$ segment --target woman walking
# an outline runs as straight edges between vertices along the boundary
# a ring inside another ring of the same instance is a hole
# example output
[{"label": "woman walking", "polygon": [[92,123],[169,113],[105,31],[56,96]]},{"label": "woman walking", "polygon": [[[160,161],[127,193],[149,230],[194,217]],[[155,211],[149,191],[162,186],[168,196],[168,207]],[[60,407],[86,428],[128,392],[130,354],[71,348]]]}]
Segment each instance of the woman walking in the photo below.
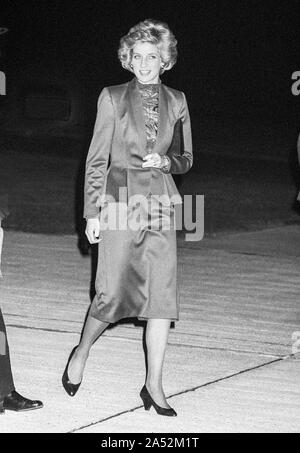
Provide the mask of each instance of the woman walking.
[{"label": "woman walking", "polygon": [[[170,324],[179,318],[179,303],[177,285],[177,266],[176,233],[174,218],[174,204],[182,202],[172,177],[171,173],[184,174],[191,168],[193,159],[189,112],[184,94],[161,84],[160,75],[174,66],[177,57],[176,40],[166,23],[147,19],[130,29],[129,33],[121,39],[118,55],[122,66],[136,76],[129,82],[121,85],[104,88],[99,97],[97,118],[86,164],[84,216],[87,220],[86,233],[90,243],[99,242],[99,255],[96,282],[96,295],[91,305],[79,345],[72,350],[63,377],[63,386],[70,396],[74,396],[81,383],[85,365],[91,346],[110,324],[123,318],[136,317],[147,321],[146,336],[147,360],[147,372],[145,384],[140,393],[146,410],[153,406],[158,414],[169,416],[178,415],[167,403],[162,383],[162,371]],[[167,153],[172,141],[175,125],[181,123],[183,143],[182,152]],[[112,212],[117,212],[118,225],[114,222]],[[120,207],[126,205],[126,217]]]}]

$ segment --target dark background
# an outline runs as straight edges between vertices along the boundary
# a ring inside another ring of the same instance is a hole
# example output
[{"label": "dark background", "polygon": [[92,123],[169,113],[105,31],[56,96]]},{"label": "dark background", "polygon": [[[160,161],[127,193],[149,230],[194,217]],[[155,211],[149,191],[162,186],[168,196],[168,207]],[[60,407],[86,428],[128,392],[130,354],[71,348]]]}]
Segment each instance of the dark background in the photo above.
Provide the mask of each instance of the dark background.
[{"label": "dark background", "polygon": [[227,107],[243,109],[242,103],[248,104],[254,102],[278,106],[286,101],[289,90],[291,73],[298,69],[299,53],[299,2],[291,0],[235,0],[231,2],[219,0],[189,0],[185,1],[167,0],[155,1],[129,0],[46,1],[42,0],[6,1],[6,19],[10,32],[10,50],[13,54],[15,64],[43,64],[67,66],[71,65],[88,85],[98,89],[104,84],[112,84],[128,80],[128,75],[120,66],[116,56],[119,40],[132,25],[145,18],[152,17],[167,21],[178,39],[179,59],[178,65],[166,77],[166,82],[178,86],[195,98],[199,96],[201,102],[197,104],[213,112],[218,111],[220,100]]},{"label": "dark background", "polygon": [[[66,194],[59,208],[64,209],[69,196],[62,176],[69,177],[68,187],[80,194],[82,187],[82,172],[95,118],[97,97],[103,87],[128,81],[134,76],[122,68],[117,57],[118,41],[136,23],[147,18],[153,18],[168,22],[178,41],[178,61],[174,68],[161,76],[163,83],[185,92],[191,112],[194,148],[194,167],[182,186],[185,193],[200,193],[206,195],[207,217],[212,216],[208,228],[214,231],[218,212],[227,228],[249,225],[254,217],[257,221],[266,213],[268,219],[285,219],[298,205],[295,201],[300,186],[296,144],[299,131],[299,112],[300,96],[294,96],[291,91],[293,72],[300,71],[299,52],[299,27],[300,5],[298,0],[188,0],[184,1],[170,0],[96,0],[70,0],[1,1],[1,26],[9,27],[9,32],[0,37],[2,56],[0,62],[7,75],[7,96],[0,96],[0,126],[1,154],[6,153],[9,163],[2,156],[2,166],[9,165],[11,170],[3,170],[2,182],[15,170],[14,162],[18,162],[18,180],[39,178],[42,173],[45,182],[54,181],[57,191]],[[58,103],[68,99],[72,114],[69,118],[55,118],[55,109],[49,100],[52,95]],[[32,208],[37,218],[46,217],[53,206],[54,213],[57,194],[52,186],[52,199],[46,199],[48,212],[40,213],[43,207],[40,199]],[[28,219],[20,224],[16,217],[10,216],[9,227],[40,231],[41,226]],[[59,162],[68,157],[73,158],[69,165],[73,172],[59,176]],[[54,226],[44,231],[69,231],[70,227]],[[39,108],[44,113],[49,107],[49,118],[39,118]],[[42,167],[46,170],[31,174],[34,161],[36,168]],[[241,223],[235,220],[244,209],[245,217]],[[12,205],[25,204],[14,196]],[[36,199],[35,188],[29,190],[31,199]],[[50,172],[51,161],[56,169],[56,174]],[[27,206],[22,215],[27,217]]]},{"label": "dark background", "polygon": [[[23,67],[22,76],[40,67],[45,71],[64,74],[69,70],[85,90],[85,95],[93,104],[103,86],[125,82],[133,76],[121,68],[116,56],[120,37],[127,33],[130,27],[139,21],[149,17],[157,18],[167,22],[177,38],[179,54],[178,64],[163,76],[163,82],[186,93],[192,114],[201,126],[221,127],[220,123],[238,119],[244,124],[250,121],[252,126],[254,115],[256,120],[273,123],[274,127],[285,127],[288,134],[294,134],[299,121],[299,98],[291,94],[291,73],[300,69],[299,56],[299,1],[258,0],[196,0],[178,1],[174,0],[148,1],[135,0],[37,1],[19,1],[1,2],[5,7],[3,24],[9,27],[7,51],[8,95],[10,88],[10,80],[15,83],[14,74]],[[196,122],[194,126],[196,136],[201,133]]]}]

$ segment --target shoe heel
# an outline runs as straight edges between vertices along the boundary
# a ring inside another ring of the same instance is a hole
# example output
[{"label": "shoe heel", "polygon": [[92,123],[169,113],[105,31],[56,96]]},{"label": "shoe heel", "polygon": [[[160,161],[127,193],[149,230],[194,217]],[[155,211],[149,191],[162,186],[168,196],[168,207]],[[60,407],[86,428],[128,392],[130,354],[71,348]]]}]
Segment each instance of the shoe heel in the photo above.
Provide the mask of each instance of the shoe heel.
[{"label": "shoe heel", "polygon": [[150,401],[143,400],[145,410],[148,411],[149,411],[152,405]]},{"label": "shoe heel", "polygon": [[155,402],[151,396],[145,385],[144,386],[140,392],[140,396],[144,404],[144,408],[148,411],[151,407],[152,405],[155,410],[156,410],[157,414],[167,416],[177,416],[177,415],[176,411],[172,408],[165,408],[161,407],[156,403]]},{"label": "shoe heel", "polygon": [[144,409],[147,411],[149,411],[152,405],[152,402],[151,401],[147,396],[143,390],[143,388],[141,392],[140,391],[140,396],[142,400],[144,405]]}]

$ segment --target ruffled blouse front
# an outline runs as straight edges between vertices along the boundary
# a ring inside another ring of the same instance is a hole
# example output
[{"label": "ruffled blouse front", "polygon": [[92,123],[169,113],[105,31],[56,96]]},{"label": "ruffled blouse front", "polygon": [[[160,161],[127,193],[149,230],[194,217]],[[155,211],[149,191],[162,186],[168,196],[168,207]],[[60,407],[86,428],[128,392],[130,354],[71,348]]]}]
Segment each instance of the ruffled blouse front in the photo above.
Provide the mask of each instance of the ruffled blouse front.
[{"label": "ruffled blouse front", "polygon": [[147,153],[151,153],[156,143],[157,133],[158,129],[159,113],[159,84],[142,84],[138,82],[139,91],[141,96],[142,101],[142,105],[145,119],[146,135],[147,139]]}]

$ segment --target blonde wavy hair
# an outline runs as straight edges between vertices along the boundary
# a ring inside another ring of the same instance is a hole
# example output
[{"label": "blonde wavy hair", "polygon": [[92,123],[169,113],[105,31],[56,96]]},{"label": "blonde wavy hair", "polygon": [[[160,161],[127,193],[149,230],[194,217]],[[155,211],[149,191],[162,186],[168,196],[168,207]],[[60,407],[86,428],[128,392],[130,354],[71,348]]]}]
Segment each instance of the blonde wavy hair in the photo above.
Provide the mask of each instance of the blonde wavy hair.
[{"label": "blonde wavy hair", "polygon": [[124,69],[134,72],[130,66],[132,58],[133,48],[137,41],[148,42],[157,45],[162,62],[162,67],[160,73],[171,69],[175,64],[177,60],[177,41],[166,23],[151,19],[146,19],[130,29],[127,35],[123,36],[120,41],[120,45],[118,51],[118,57]]}]

